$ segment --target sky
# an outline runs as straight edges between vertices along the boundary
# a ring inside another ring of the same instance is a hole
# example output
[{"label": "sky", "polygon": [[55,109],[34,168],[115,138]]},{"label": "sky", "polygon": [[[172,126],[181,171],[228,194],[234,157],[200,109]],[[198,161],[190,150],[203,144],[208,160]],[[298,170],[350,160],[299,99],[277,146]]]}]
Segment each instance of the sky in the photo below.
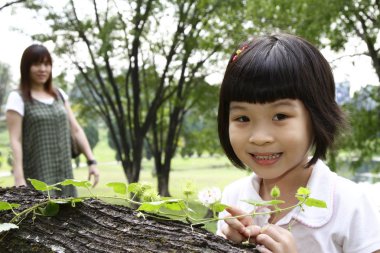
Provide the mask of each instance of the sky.
[{"label": "sky", "polygon": [[[9,65],[11,67],[12,79],[15,86],[19,79],[19,66],[22,53],[24,49],[34,42],[30,37],[31,34],[38,33],[42,33],[49,29],[43,20],[34,18],[31,13],[25,11],[12,14],[12,8],[5,8],[0,13],[0,61]],[[370,58],[366,56],[345,57],[366,51],[365,45],[360,41],[356,39],[350,39],[348,45],[344,51],[337,53],[327,49],[321,50],[326,59],[330,62],[333,68],[334,78],[337,83],[348,81],[351,86],[351,94],[367,84],[379,84],[379,80],[371,64]],[[64,68],[65,63],[53,55],[54,63],[53,76],[58,75]],[[223,73],[215,73],[208,79],[215,83],[221,82]],[[54,43],[46,43],[45,46],[52,52],[54,48]]]}]

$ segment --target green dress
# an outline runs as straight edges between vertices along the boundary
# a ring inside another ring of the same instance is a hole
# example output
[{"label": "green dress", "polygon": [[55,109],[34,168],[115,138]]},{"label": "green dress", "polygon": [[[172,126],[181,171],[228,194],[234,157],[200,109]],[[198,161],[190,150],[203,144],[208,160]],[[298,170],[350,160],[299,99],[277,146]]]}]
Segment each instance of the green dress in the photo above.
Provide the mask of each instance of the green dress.
[{"label": "green dress", "polygon": [[[39,180],[51,185],[65,180],[73,178],[73,173],[71,159],[70,128],[66,110],[63,101],[59,99],[54,101],[51,105],[32,99],[32,101],[24,101],[24,113],[22,129],[22,142],[24,175],[26,179],[30,178]],[[50,191],[50,195],[63,196],[78,196],[75,187],[71,186],[60,187],[63,191]],[[29,185],[30,183],[27,179]]]}]

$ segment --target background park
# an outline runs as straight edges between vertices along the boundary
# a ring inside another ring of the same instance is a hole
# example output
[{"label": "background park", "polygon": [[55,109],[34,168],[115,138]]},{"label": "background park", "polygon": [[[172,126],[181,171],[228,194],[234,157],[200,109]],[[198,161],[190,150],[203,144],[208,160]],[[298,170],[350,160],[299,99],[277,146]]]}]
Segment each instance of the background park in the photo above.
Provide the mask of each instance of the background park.
[{"label": "background park", "polygon": [[[238,44],[252,35],[275,31],[284,31],[301,35],[317,45],[325,53],[336,75],[337,85],[337,100],[350,117],[351,131],[343,135],[334,151],[328,154],[327,163],[340,174],[363,184],[380,207],[380,111],[380,3],[375,0],[270,0],[198,0],[74,1],[22,1],[1,0],[0,5],[0,19],[8,17],[7,32],[24,39],[21,46],[19,41],[8,41],[12,36],[2,36],[0,44],[2,54],[11,53],[12,59],[0,55],[0,109],[6,102],[7,94],[19,84],[18,66],[22,51],[31,43],[44,43],[53,54],[54,65],[53,72],[55,85],[62,88],[69,94],[72,107],[85,131],[93,148],[101,175],[100,184],[94,189],[94,193],[105,194],[111,190],[104,185],[110,182],[147,182],[156,187],[160,195],[182,197],[182,187],[190,180],[198,190],[212,186],[223,188],[228,183],[250,173],[233,167],[223,154],[218,141],[216,120],[218,89],[228,58]],[[11,164],[12,156],[10,150],[3,108],[0,112],[0,187],[12,186]],[[75,179],[87,180],[87,168],[84,157],[73,161]],[[356,79],[352,75],[364,68],[365,72]],[[197,209],[206,214],[206,209],[195,203]],[[342,68],[351,73],[342,78]],[[7,46],[15,43],[19,48]]]}]

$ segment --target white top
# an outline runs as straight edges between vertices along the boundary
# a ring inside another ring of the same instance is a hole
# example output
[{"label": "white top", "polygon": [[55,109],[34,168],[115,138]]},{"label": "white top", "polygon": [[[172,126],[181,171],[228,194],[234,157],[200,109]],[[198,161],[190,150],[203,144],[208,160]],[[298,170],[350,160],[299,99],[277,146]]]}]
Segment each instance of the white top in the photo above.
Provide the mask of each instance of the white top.
[{"label": "white top", "polygon": [[[22,116],[24,116],[24,102],[21,96],[17,90],[12,90],[14,91],[11,91],[8,97],[7,102],[5,107],[5,111],[11,110],[15,111],[21,115]],[[45,99],[35,99],[43,103],[47,104],[51,104],[55,101],[53,97]],[[58,90],[62,95],[65,101],[67,101],[68,100],[68,96],[62,89],[58,88]]]},{"label": "white top", "polygon": [[[349,180],[339,176],[333,172],[320,160],[317,161],[307,185],[311,192],[311,197],[325,201],[328,208],[304,207],[305,211],[300,213],[299,208],[294,209],[275,224],[287,229],[290,221],[294,222],[291,231],[295,239],[299,253],[335,253],[340,252],[351,253],[366,253],[373,252],[380,249],[380,212],[374,206],[360,186]],[[227,205],[236,207],[248,212],[253,212],[253,206],[245,202],[238,200],[262,200],[258,193],[260,185],[260,179],[255,174],[238,180],[227,186],[224,190],[221,202]],[[263,226],[268,222],[269,216],[265,217],[261,216],[254,219],[256,225]],[[221,234],[221,227],[227,224],[223,221],[219,221],[217,234]],[[223,217],[229,214],[225,211],[220,213],[219,217]]]}]

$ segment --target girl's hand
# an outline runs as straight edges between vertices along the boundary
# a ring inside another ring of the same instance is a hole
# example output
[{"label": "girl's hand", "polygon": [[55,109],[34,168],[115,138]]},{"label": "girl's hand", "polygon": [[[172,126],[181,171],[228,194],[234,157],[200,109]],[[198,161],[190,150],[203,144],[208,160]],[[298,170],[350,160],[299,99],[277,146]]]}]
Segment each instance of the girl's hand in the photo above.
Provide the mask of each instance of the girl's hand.
[{"label": "girl's hand", "polygon": [[263,247],[258,246],[258,250],[262,253],[296,253],[297,250],[294,238],[290,231],[276,225],[271,224],[262,228],[260,234],[256,238],[256,243],[265,246]]},{"label": "girl's hand", "polygon": [[241,210],[237,208],[231,207],[227,207],[226,211],[231,214],[229,215],[230,217],[235,216],[243,216],[241,217],[233,218],[224,220],[227,225],[222,228],[222,232],[225,238],[238,243],[245,241],[249,238],[250,242],[254,243],[256,237],[260,231],[260,227],[253,224],[253,218],[249,215]]}]

